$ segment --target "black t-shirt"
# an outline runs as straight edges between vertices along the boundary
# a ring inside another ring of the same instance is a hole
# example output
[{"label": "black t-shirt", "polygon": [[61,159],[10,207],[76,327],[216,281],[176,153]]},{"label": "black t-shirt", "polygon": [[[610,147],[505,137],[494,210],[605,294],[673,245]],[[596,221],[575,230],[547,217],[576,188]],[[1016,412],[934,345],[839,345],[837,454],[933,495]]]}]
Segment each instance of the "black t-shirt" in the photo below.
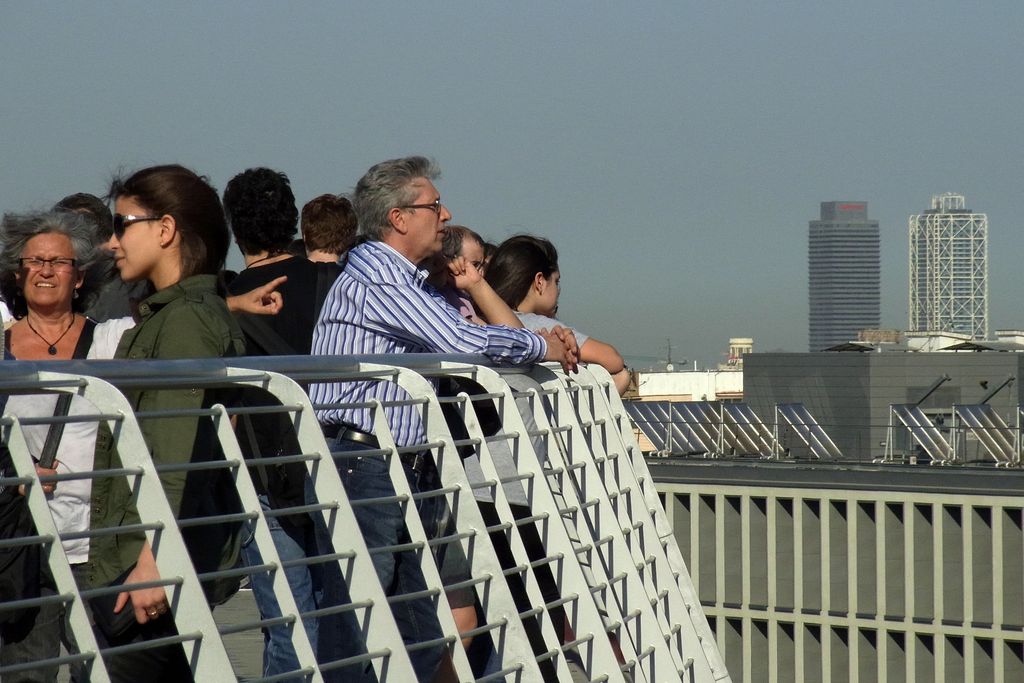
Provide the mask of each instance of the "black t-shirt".
[{"label": "black t-shirt", "polygon": [[[275,316],[241,314],[235,316],[245,334],[249,355],[309,354],[311,348],[312,332],[328,290],[342,270],[338,264],[312,262],[302,257],[291,257],[281,261],[245,269],[228,282],[226,288],[231,295],[243,294],[282,275],[288,275],[288,281],[277,289],[283,296],[282,310]],[[267,466],[257,466],[258,458],[299,453],[300,449],[290,417],[286,412],[260,415],[240,415],[238,430],[239,444],[245,457],[249,460],[257,491],[268,495],[272,507],[276,509],[303,504],[306,476],[305,464],[301,463]],[[259,389],[247,388],[239,395],[238,404],[246,407],[281,405],[276,398]],[[279,518],[283,524],[302,527],[310,523],[309,515],[299,514]]]},{"label": "black t-shirt", "polygon": [[[311,347],[312,335],[323,301],[330,286],[341,272],[340,265],[329,263],[316,263],[300,257],[291,257],[284,260],[243,270],[227,285],[228,292],[233,295],[243,294],[284,274],[289,280],[276,289],[283,295],[283,309],[275,316],[244,316],[257,326],[268,326],[297,354],[309,354]],[[255,338],[253,327],[242,324],[252,355],[271,355],[282,352]]]}]

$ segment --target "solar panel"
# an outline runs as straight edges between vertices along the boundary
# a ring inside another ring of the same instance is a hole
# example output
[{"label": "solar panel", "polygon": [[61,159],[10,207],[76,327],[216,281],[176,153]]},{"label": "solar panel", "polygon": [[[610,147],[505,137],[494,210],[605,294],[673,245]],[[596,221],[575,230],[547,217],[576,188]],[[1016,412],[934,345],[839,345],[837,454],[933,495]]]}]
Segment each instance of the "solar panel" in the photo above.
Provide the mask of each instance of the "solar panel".
[{"label": "solar panel", "polygon": [[727,440],[737,454],[759,455],[763,457],[772,457],[776,450],[774,437],[749,405],[742,403],[722,403],[723,422],[722,428]]},{"label": "solar panel", "polygon": [[802,442],[809,448],[811,455],[819,459],[834,459],[843,457],[841,452],[825,431],[802,403],[794,403],[790,404],[777,404],[776,410],[781,422],[785,421]]},{"label": "solar panel", "polygon": [[633,401],[625,403],[625,407],[634,424],[652,443],[656,451],[666,451],[668,442],[667,424],[669,424],[667,408],[667,402],[648,402]]},{"label": "solar panel", "polygon": [[893,415],[906,427],[913,441],[923,448],[933,462],[945,462],[950,460],[952,456],[952,450],[949,444],[940,432],[923,412],[917,404],[894,404],[890,406],[891,421]]},{"label": "solar panel", "polygon": [[719,418],[709,402],[701,401],[694,402],[676,402],[672,404],[675,416],[684,426],[691,443],[699,444],[700,451],[712,454],[721,454],[721,449],[719,445]]},{"label": "solar panel", "polygon": [[627,410],[636,425],[658,450],[673,454],[752,455],[771,457],[775,450],[775,439],[771,432],[748,405],[740,403],[722,403],[703,401],[636,401],[626,403]]},{"label": "solar panel", "polygon": [[955,405],[954,410],[960,424],[975,435],[986,451],[996,462],[1006,464],[1016,460],[1015,434],[1006,424],[1000,416],[986,403],[976,405]]},{"label": "solar panel", "polygon": [[674,408],[675,404],[665,401],[634,401],[625,403],[628,412],[636,425],[652,443],[658,451],[674,455],[699,454],[709,452]]}]

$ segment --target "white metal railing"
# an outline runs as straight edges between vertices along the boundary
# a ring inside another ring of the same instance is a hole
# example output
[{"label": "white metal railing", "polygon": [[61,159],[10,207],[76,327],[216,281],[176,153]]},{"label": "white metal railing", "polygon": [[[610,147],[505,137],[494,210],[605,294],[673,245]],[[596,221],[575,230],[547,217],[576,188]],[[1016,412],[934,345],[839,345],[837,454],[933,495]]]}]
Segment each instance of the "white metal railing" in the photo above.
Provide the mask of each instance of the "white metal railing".
[{"label": "white metal railing", "polygon": [[[664,635],[674,651],[687,653],[683,673],[691,666],[696,668],[699,681],[709,676],[715,680],[728,680],[728,673],[719,654],[662,504],[640,449],[632,435],[631,424],[622,401],[600,369],[580,370],[581,377],[576,380],[576,391],[565,392],[570,398],[575,392],[577,413],[581,418],[581,433],[588,436],[586,449],[595,459],[594,469],[600,471],[604,488],[618,515],[624,542],[628,545],[638,568],[642,567],[651,604],[658,607]],[[658,577],[672,576],[678,591],[660,591]],[[676,624],[689,621],[693,629],[680,629]],[[595,485],[599,498],[602,488]]]},{"label": "white metal railing", "polygon": [[[608,681],[715,681],[730,680],[624,411],[607,373],[597,367],[569,377],[545,365],[523,371],[486,367],[476,357],[407,356],[356,358],[297,357],[158,362],[90,361],[0,364],[0,394],[70,391],[93,404],[95,413],[60,419],[108,424],[122,462],[122,468],[77,476],[126,478],[137,493],[138,526],[150,540],[182,645],[198,681],[234,680],[230,634],[258,630],[267,623],[260,620],[217,625],[194,570],[144,441],[138,419],[163,419],[159,414],[134,415],[122,391],[144,389],[263,389],[280,401],[280,407],[244,408],[230,403],[174,414],[211,422],[224,454],[223,462],[191,465],[229,469],[243,508],[231,518],[250,522],[263,565],[229,570],[239,574],[269,571],[282,616],[277,623],[287,623],[300,666],[294,674],[310,681],[333,680],[363,662],[372,666],[379,682],[415,680],[411,662],[387,603],[403,597],[385,595],[337,471],[347,456],[331,452],[302,386],[314,381],[391,381],[402,387],[423,418],[428,449],[439,469],[440,488],[413,496],[380,404],[374,404],[374,432],[380,443],[379,456],[388,460],[392,484],[445,636],[441,641],[459,680],[538,681],[544,679]],[[334,547],[332,553],[307,561],[332,564],[344,578],[349,600],[320,610],[318,616],[340,613],[356,620],[366,639],[358,653],[337,661],[317,661],[292,595],[231,422],[236,415],[276,411],[287,415],[295,427],[299,451],[264,459],[264,463],[304,462],[315,494],[313,502],[291,511],[319,515]],[[34,469],[21,422],[44,424],[56,418],[21,419],[4,414],[4,437],[18,475],[0,480],[0,486],[24,485],[38,535],[19,542],[41,544],[79,649],[55,662],[86,661],[93,681],[109,680],[104,661],[118,652],[99,648],[81,601],[103,590],[83,591],[76,583]],[[481,387],[500,415],[500,431],[487,436],[469,396],[438,397],[429,379],[440,377],[469,377]],[[443,537],[429,538],[412,500],[443,495],[454,521]],[[459,634],[445,591],[457,588],[472,589],[483,617],[471,634]],[[458,636],[490,637],[495,646],[496,671],[486,676],[474,671]],[[468,560],[470,577],[445,586],[435,558],[439,546],[459,547]],[[445,421],[441,401],[452,403],[462,415],[468,438],[455,440]],[[471,482],[457,448],[472,448],[483,476]],[[516,514],[505,492],[520,484],[525,492],[528,514]],[[484,493],[492,500],[498,523],[489,524],[475,496]],[[514,563],[502,565],[491,539],[505,539]],[[543,556],[532,555],[524,536],[528,531],[543,538]],[[569,636],[555,631],[555,614],[564,615]],[[521,582],[528,609],[507,579]],[[553,576],[558,599],[550,597],[547,577]]]},{"label": "white metal railing", "polygon": [[881,466],[813,465],[796,472],[788,463],[744,463],[733,466],[669,463],[658,465],[659,486],[680,547],[696,573],[692,576],[726,662],[737,681],[992,681],[998,683],[1024,680],[1024,484],[1016,471]]}]

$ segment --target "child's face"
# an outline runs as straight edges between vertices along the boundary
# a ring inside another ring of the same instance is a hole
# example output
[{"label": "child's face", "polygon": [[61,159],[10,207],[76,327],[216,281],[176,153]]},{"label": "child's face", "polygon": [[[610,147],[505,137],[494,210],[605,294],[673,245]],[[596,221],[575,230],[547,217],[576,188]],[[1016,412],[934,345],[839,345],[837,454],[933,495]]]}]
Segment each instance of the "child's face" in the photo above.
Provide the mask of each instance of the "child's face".
[{"label": "child's face", "polygon": [[484,250],[482,244],[474,239],[468,238],[463,240],[461,255],[479,271],[483,272],[484,266]]}]

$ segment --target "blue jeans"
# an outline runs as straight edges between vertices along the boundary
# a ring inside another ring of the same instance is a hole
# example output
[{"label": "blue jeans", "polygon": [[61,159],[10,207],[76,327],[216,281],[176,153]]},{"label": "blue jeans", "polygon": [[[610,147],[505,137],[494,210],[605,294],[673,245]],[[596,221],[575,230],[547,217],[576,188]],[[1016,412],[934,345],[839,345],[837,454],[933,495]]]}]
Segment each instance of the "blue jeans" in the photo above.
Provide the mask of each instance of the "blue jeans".
[{"label": "blue jeans", "polygon": [[[395,492],[388,474],[388,466],[383,456],[337,459],[339,472],[349,498],[353,500],[394,496]],[[410,538],[404,523],[402,510],[397,502],[375,505],[354,506],[353,510],[367,546],[371,549],[409,542]],[[426,590],[426,585],[416,553],[408,550],[395,553],[378,553],[371,556],[377,573],[386,594],[392,596]],[[399,630],[406,645],[437,639],[443,635],[433,602],[428,597],[394,603],[391,608]],[[422,682],[432,681],[444,652],[444,646],[439,645],[409,652],[418,679]],[[347,452],[371,449],[367,445],[338,438],[333,450]],[[426,519],[434,518],[439,499],[430,498],[420,506],[420,514]],[[413,493],[420,490],[420,477],[410,466],[403,466]]]},{"label": "blue jeans", "polygon": [[[294,566],[283,569],[299,612],[306,614],[321,608],[349,601],[337,561]],[[354,618],[351,614],[304,617],[302,622],[320,664],[356,654],[353,650],[361,641]],[[304,526],[282,525],[279,518],[267,517],[268,526],[282,563],[328,553],[331,546],[320,514],[313,514],[313,524]],[[291,626],[281,624],[264,628],[264,677],[297,670],[299,663],[291,639]],[[281,617],[281,610],[274,595],[270,573],[252,574],[251,585],[262,619]],[[255,542],[251,538],[243,545],[242,556],[246,565],[254,566],[263,562]],[[306,503],[316,502],[311,483],[306,481]],[[267,495],[259,495],[264,512],[271,509]],[[343,675],[337,672],[324,672],[325,680],[332,681]],[[304,679],[300,676],[287,682],[301,683]]]},{"label": "blue jeans", "polygon": [[[290,625],[279,624],[264,628],[263,674],[267,677],[299,669],[300,665],[291,640]],[[316,544],[312,527],[283,526],[278,518],[267,517],[268,526],[276,548],[282,562],[304,558],[316,553]],[[300,565],[286,568],[284,572],[299,611],[304,614],[315,610],[323,597],[322,577],[318,576],[314,567]],[[251,574],[251,586],[262,619],[281,617],[281,611],[273,591],[271,574],[263,572]],[[248,567],[262,564],[262,557],[256,544],[251,536],[242,547],[242,560]],[[318,621],[314,618],[303,618],[303,623],[312,647],[317,649]],[[264,493],[258,497],[264,512],[271,510],[268,498]],[[298,676],[294,682],[299,683],[302,679]]]}]

